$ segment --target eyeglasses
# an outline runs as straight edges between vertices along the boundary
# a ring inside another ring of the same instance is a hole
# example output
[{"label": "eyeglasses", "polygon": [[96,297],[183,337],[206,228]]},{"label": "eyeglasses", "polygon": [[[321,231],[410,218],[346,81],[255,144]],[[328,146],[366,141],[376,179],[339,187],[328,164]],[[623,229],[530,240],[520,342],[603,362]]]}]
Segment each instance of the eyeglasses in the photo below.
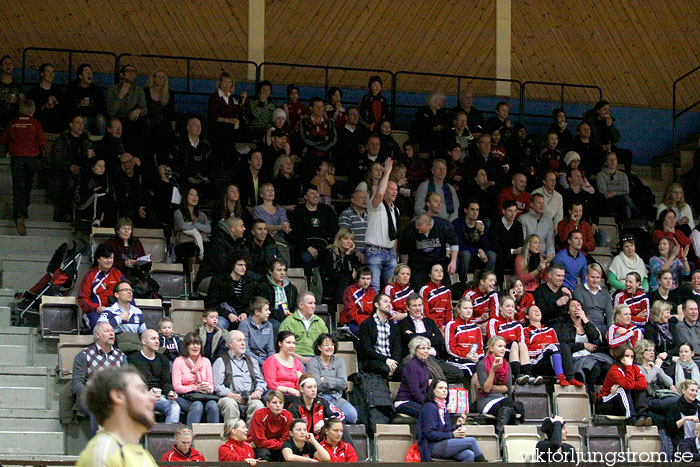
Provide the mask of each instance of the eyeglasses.
[{"label": "eyeglasses", "polygon": [[125,289],[118,289],[117,292],[133,292],[133,289],[129,288]]},{"label": "eyeglasses", "polygon": [[335,347],[335,344],[331,342],[332,343],[325,343],[321,344],[321,347],[329,348],[330,347]]}]

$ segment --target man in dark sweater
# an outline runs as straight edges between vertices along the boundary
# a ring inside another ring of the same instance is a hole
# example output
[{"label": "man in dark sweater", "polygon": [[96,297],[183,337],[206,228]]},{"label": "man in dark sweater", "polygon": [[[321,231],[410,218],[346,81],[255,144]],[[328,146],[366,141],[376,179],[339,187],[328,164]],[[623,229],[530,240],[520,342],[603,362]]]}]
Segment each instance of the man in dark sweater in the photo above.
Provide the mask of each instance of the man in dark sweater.
[{"label": "man in dark sweater", "polygon": [[371,317],[363,321],[360,327],[358,351],[359,360],[362,371],[378,374],[388,379],[395,375],[401,357],[401,341],[398,328],[395,322],[388,317],[391,310],[391,301],[389,297],[383,294],[378,294],[373,301],[374,313]]},{"label": "man in dark sweater", "polygon": [[496,273],[500,280],[504,274],[512,274],[514,271],[514,264],[515,256],[521,254],[523,243],[523,235],[522,224],[515,222],[518,210],[517,205],[515,200],[509,199],[503,202],[502,207],[504,214],[500,219],[495,219],[490,227],[489,234],[489,238],[491,249],[496,252]]},{"label": "man in dark sweater", "polygon": [[[459,245],[453,226],[444,219],[423,213],[416,216],[415,220],[405,230],[401,238],[399,249],[402,262],[407,262],[411,269],[411,278],[413,287],[417,290],[428,282],[431,268],[434,264],[439,263],[443,265],[443,269],[446,273],[443,282],[449,285],[449,274],[456,272]],[[449,262],[446,256],[446,249],[449,244],[450,250],[450,257]]]},{"label": "man in dark sweater", "polygon": [[35,102],[36,108],[35,118],[41,123],[44,130],[49,133],[60,133],[65,127],[62,105],[63,101],[63,95],[53,83],[55,75],[54,71],[55,67],[50,63],[43,63],[39,68],[39,74],[41,78],[41,82],[30,89],[27,97]]},{"label": "man in dark sweater", "polygon": [[87,130],[99,135],[105,135],[106,120],[105,116],[107,115],[103,90],[93,82],[93,72],[89,64],[85,63],[78,66],[76,73],[78,78],[70,83],[66,92],[66,105],[69,111],[83,116],[85,120],[85,126]]},{"label": "man in dark sweater", "polygon": [[137,227],[152,228],[156,226],[152,204],[151,196],[147,187],[148,183],[142,173],[140,167],[136,167],[133,156],[125,152],[119,156],[120,163],[120,167],[116,172],[113,182],[119,217],[127,217],[131,219]]},{"label": "man in dark sweater", "polygon": [[174,401],[179,397],[172,387],[169,360],[164,353],[158,353],[159,345],[159,337],[157,331],[150,329],[146,329],[141,336],[142,349],[138,351],[131,352],[128,356],[128,363],[138,368],[149,389],[159,399],[155,404],[155,410],[164,414],[166,423],[178,423],[180,418],[180,406]]},{"label": "man in dark sweater", "polygon": [[572,295],[571,291],[563,287],[563,283],[565,275],[565,267],[559,263],[554,263],[549,268],[549,277],[547,281],[539,286],[533,293],[533,297],[542,312],[542,322],[544,326],[549,326],[566,312],[566,306]]},{"label": "man in dark sweater", "polygon": [[306,277],[311,277],[313,267],[319,265],[320,255],[324,253],[327,246],[332,243],[335,235],[338,230],[338,218],[332,208],[324,204],[319,204],[319,192],[315,185],[310,184],[305,188],[304,195],[305,203],[297,206],[289,217],[292,230],[289,239],[294,251],[297,260],[304,268]]}]

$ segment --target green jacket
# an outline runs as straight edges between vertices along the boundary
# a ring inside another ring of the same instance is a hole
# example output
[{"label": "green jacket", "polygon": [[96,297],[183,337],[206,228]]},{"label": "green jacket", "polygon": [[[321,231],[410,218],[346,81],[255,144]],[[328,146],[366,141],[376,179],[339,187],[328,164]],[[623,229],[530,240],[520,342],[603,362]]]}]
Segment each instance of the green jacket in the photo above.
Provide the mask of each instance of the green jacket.
[{"label": "green jacket", "polygon": [[324,333],[329,333],[328,329],[324,321],[319,317],[315,315],[311,318],[311,322],[307,331],[301,316],[300,311],[298,310],[291,315],[285,318],[280,327],[279,331],[290,331],[295,334],[296,342],[296,353],[305,356],[314,356],[314,349],[313,345],[318,336]]}]

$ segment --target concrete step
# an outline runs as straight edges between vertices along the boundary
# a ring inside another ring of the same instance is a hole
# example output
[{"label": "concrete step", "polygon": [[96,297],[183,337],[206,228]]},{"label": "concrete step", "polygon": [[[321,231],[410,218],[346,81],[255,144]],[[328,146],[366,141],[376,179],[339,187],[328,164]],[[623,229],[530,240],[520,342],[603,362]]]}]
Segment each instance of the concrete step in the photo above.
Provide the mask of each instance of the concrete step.
[{"label": "concrete step", "polygon": [[[8,418],[0,417],[0,423],[5,427],[12,427],[18,431],[27,432],[62,432],[63,429],[59,418]],[[35,410],[26,410],[30,415],[37,411]]]},{"label": "concrete step", "polygon": [[60,431],[15,432],[13,431],[0,431],[0,439],[2,439],[2,443],[0,443],[0,454],[11,454],[16,455],[20,454],[43,455],[60,455],[64,454],[64,433]]},{"label": "concrete step", "polygon": [[48,255],[46,259],[47,263],[55,251],[62,243],[70,241],[70,234],[62,238],[57,237],[33,236],[3,235],[0,239],[0,257],[11,254],[44,255]]},{"label": "concrete step", "polygon": [[3,382],[0,382],[0,407],[10,408],[15,407],[22,407],[26,409],[45,409],[50,408],[51,403],[47,401],[47,390],[42,387],[8,386]]},{"label": "concrete step", "polygon": [[0,306],[0,326],[10,326],[11,324],[11,308],[8,306]]},{"label": "concrete step", "polygon": [[[48,222],[53,220],[53,205],[46,203],[32,203],[29,207],[29,219]],[[0,200],[0,218],[5,219],[13,219],[12,212],[12,204],[11,200],[8,202]]]},{"label": "concrete step", "polygon": [[5,386],[17,386],[42,387],[48,390],[53,390],[55,375],[56,373],[55,368],[31,366],[0,365],[0,382]]},{"label": "concrete step", "polygon": [[26,345],[22,345],[0,344],[0,365],[27,365],[29,358],[29,347]]},{"label": "concrete step", "polygon": [[[53,237],[68,238],[71,236],[72,230],[70,226],[66,228],[49,228],[27,227],[27,236],[46,236]],[[11,222],[11,225],[5,226],[0,226],[0,235],[18,235],[14,221],[10,221],[6,219],[2,222]]]},{"label": "concrete step", "polygon": [[[15,300],[14,297],[15,289],[9,288],[0,288],[0,307],[8,307],[14,304]],[[4,322],[0,322],[0,326],[9,326],[9,324],[5,324]],[[4,309],[3,312],[4,314]]]}]

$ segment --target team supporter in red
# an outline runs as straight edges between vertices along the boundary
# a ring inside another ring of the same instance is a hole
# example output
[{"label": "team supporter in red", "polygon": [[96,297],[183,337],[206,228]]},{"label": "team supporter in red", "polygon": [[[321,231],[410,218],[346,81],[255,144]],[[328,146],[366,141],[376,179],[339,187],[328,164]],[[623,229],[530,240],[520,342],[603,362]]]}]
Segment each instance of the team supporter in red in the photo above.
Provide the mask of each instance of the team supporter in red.
[{"label": "team supporter in red", "polygon": [[379,75],[375,75],[370,77],[368,81],[369,92],[361,99],[359,106],[360,123],[366,127],[371,132],[378,132],[379,128],[377,127],[378,123],[387,118],[387,111],[388,107],[386,99],[381,93],[383,83]]},{"label": "team supporter in red", "polygon": [[93,267],[86,272],[79,286],[77,299],[83,314],[83,321],[86,327],[91,331],[102,313],[106,308],[110,306],[109,300],[114,294],[114,286],[125,279],[122,273],[114,267],[114,254],[112,249],[108,245],[100,244],[96,249],[94,254]]},{"label": "team supporter in red", "polygon": [[394,274],[393,281],[385,286],[384,293],[390,298],[392,305],[392,310],[390,317],[397,321],[401,320],[406,317],[408,313],[406,300],[414,291],[410,285],[411,269],[407,264],[399,263],[394,270]]},{"label": "team supporter in red", "polygon": [[355,336],[359,336],[359,329],[361,324],[373,314],[373,301],[376,296],[376,291],[371,287],[372,271],[367,267],[361,267],[358,273],[358,282],[348,287],[343,294],[343,303],[344,307],[341,316],[341,325],[347,325],[351,333]]},{"label": "team supporter in red", "polygon": [[626,305],[620,305],[614,309],[613,323],[608,330],[607,335],[607,339],[610,349],[618,347],[626,343],[633,347],[637,341],[643,338],[643,331],[632,322],[631,309]]},{"label": "team supporter in red", "polygon": [[192,447],[192,429],[185,425],[181,425],[174,435],[175,443],[172,450],[165,453],[160,460],[163,462],[175,462],[179,461],[186,462],[205,462],[205,459],[203,455]]},{"label": "team supporter in red", "polygon": [[577,200],[568,208],[568,216],[566,216],[556,225],[556,237],[558,248],[564,248],[569,245],[567,242],[569,233],[574,230],[579,230],[582,234],[583,238],[582,251],[584,254],[588,254],[596,249],[596,245],[591,224],[582,219],[583,215],[583,207],[582,202]]},{"label": "team supporter in red", "polygon": [[543,378],[539,376],[536,378],[531,375],[531,367],[528,350],[525,340],[522,324],[515,320],[515,300],[509,295],[503,295],[500,299],[500,310],[498,315],[490,319],[487,323],[487,339],[491,339],[492,337],[499,336],[505,339],[509,356],[509,361],[514,380],[519,384],[542,384]]},{"label": "team supporter in red", "polygon": [[321,445],[329,454],[331,458],[330,462],[358,462],[358,457],[352,445],[342,440],[344,432],[344,424],[338,419],[334,418],[330,418],[325,420],[323,429],[321,433],[322,437]]},{"label": "team supporter in red", "polygon": [[488,270],[479,270],[474,273],[473,287],[465,292],[463,297],[471,300],[473,305],[473,314],[472,321],[478,324],[485,323],[489,319],[498,316],[500,306],[498,296],[495,290],[496,280],[496,275]]},{"label": "team supporter in red", "polygon": [[615,309],[621,305],[626,305],[631,310],[631,318],[632,324],[642,327],[646,325],[650,316],[650,308],[649,297],[641,287],[641,278],[639,274],[633,271],[628,273],[625,278],[625,290],[616,292],[613,301],[613,308]]},{"label": "team supporter in red", "polygon": [[292,419],[291,413],[283,408],[284,404],[284,395],[278,390],[271,390],[265,397],[266,403],[266,407],[258,410],[254,413],[250,425],[250,429],[248,433],[247,440],[253,446],[256,458],[268,461],[282,461],[282,456],[281,451],[283,443],[289,438],[289,429]]},{"label": "team supporter in red", "polygon": [[504,214],[502,206],[504,201],[509,200],[515,201],[517,209],[516,218],[529,210],[530,206],[530,194],[526,191],[527,179],[525,175],[519,172],[517,172],[512,175],[512,187],[506,187],[500,192],[498,197],[499,215],[503,216]]},{"label": "team supporter in red", "polygon": [[218,455],[219,462],[244,462],[254,467],[257,462],[252,446],[246,440],[248,429],[245,422],[238,418],[231,418],[225,422],[222,437],[227,439],[219,448]]},{"label": "team supporter in red", "polygon": [[676,227],[676,213],[671,209],[665,209],[660,212],[653,231],[652,234],[652,244],[657,245],[662,238],[667,238],[671,240],[674,245],[679,245],[684,248],[691,244],[690,240],[680,229]]},{"label": "team supporter in red", "polygon": [[451,290],[446,286],[442,282],[444,274],[442,264],[435,264],[431,267],[430,276],[430,281],[420,289],[420,295],[423,301],[424,316],[433,320],[442,330],[445,326],[452,316]]},{"label": "team supporter in red", "polygon": [[324,425],[324,420],[330,418],[336,418],[342,421],[345,418],[343,412],[325,399],[317,395],[317,383],[313,375],[307,373],[301,376],[299,386],[301,393],[301,399],[292,403],[288,408],[293,417],[303,420],[307,425],[307,431],[315,436],[320,435]]},{"label": "team supporter in red", "polygon": [[516,279],[511,281],[508,288],[509,293],[514,300],[516,305],[516,320],[524,324],[525,322],[525,316],[528,309],[535,304],[534,298],[532,294],[524,290],[524,285],[520,279]]},{"label": "team supporter in red", "polygon": [[610,350],[615,362],[611,367],[607,374],[598,397],[597,406],[597,413],[612,415],[625,415],[626,423],[638,426],[651,426],[653,422],[651,418],[647,416],[648,407],[646,394],[647,386],[646,379],[638,365],[634,365],[634,350],[626,344]]},{"label": "team supporter in red", "polygon": [[447,362],[463,371],[466,383],[475,374],[476,368],[476,363],[484,356],[483,345],[483,340],[481,331],[477,325],[470,322],[473,311],[473,306],[471,301],[466,298],[461,298],[456,305],[456,309],[457,317],[448,323],[445,330],[445,339],[446,349],[449,356]]},{"label": "team supporter in red", "polygon": [[574,368],[570,348],[566,346],[560,346],[556,332],[552,327],[543,327],[541,310],[535,304],[527,310],[526,317],[529,325],[523,330],[533,371],[536,375],[549,374],[553,372],[557,379],[557,383],[562,386],[584,386],[581,382],[574,379]]}]

